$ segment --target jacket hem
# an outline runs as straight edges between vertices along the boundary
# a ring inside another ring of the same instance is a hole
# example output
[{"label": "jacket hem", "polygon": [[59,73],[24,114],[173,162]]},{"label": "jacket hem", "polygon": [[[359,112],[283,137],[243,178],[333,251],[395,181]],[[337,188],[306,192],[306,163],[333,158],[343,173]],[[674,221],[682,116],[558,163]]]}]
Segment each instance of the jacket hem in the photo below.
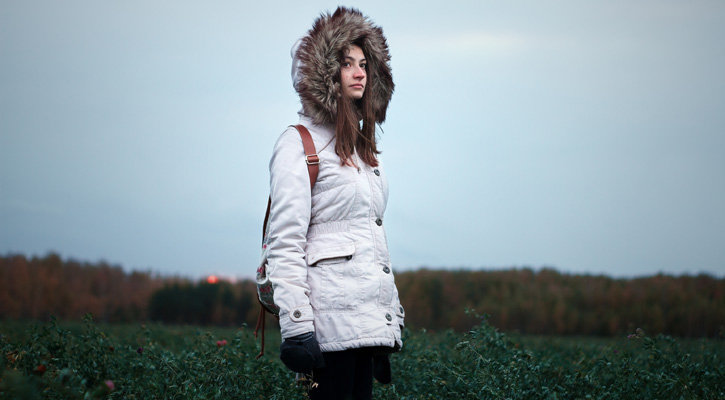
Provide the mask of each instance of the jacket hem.
[{"label": "jacket hem", "polygon": [[[368,339],[357,339],[346,341],[320,344],[320,348],[322,352],[327,352],[342,351],[350,349],[368,347],[396,347],[396,340],[391,338],[370,338]],[[397,343],[402,346],[401,342]]]}]

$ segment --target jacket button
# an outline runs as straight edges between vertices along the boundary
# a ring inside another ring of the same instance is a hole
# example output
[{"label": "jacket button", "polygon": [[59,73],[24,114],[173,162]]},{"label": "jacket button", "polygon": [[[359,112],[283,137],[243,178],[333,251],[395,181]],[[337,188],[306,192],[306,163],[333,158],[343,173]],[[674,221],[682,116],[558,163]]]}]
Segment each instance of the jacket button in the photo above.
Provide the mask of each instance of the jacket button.
[{"label": "jacket button", "polygon": [[373,171],[376,176],[380,176],[380,171],[376,168],[377,169],[373,169],[375,170]]},{"label": "jacket button", "polygon": [[387,313],[386,313],[385,317],[387,321],[392,321],[392,317],[391,314]]},{"label": "jacket button", "polygon": [[381,218],[377,218],[375,222],[378,226],[381,226],[383,222]]},{"label": "jacket button", "polygon": [[399,309],[399,310],[401,314],[404,314],[404,309],[401,305]]},{"label": "jacket button", "polygon": [[295,310],[297,311],[294,311],[293,315],[295,318],[299,318],[303,315],[302,314],[299,310]]},{"label": "jacket button", "polygon": [[386,274],[390,273],[390,268],[387,266],[386,265],[383,269],[383,270]]}]

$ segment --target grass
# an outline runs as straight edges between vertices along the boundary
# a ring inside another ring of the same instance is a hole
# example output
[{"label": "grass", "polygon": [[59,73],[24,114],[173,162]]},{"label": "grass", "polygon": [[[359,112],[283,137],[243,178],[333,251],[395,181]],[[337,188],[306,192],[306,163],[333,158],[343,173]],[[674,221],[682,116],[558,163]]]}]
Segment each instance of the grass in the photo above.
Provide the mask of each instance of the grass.
[{"label": "grass", "polygon": [[[576,337],[542,337],[500,333],[482,318],[480,324],[465,334],[450,331],[433,333],[422,330],[405,330],[403,351],[391,357],[394,379],[390,385],[374,385],[374,399],[606,399],[725,399],[725,342],[721,340],[680,340],[665,336],[650,337],[643,332],[626,337],[604,338]],[[266,355],[258,360],[259,344],[247,327],[234,328],[157,325],[98,325],[88,316],[83,323],[54,321],[44,324],[7,321],[0,323],[0,399],[101,399],[305,399],[305,388],[296,384],[293,375],[278,361],[279,333],[268,329]]]}]

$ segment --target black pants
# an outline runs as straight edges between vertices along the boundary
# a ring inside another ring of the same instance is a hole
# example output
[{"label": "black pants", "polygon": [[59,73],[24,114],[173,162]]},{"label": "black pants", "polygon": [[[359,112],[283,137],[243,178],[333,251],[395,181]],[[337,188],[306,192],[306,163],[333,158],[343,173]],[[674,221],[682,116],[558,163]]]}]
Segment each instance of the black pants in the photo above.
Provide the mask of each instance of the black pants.
[{"label": "black pants", "polygon": [[360,348],[336,352],[323,352],[325,367],[313,370],[313,379],[316,384],[309,391],[310,400],[324,400],[328,399],[339,400],[372,400],[372,351],[368,348]]}]

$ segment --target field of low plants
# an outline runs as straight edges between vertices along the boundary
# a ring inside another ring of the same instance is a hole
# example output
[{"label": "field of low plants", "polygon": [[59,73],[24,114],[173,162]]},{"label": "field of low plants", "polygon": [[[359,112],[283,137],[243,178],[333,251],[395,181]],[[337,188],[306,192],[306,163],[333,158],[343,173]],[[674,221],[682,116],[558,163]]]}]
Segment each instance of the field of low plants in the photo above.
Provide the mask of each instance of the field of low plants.
[{"label": "field of low plants", "polygon": [[[500,333],[482,317],[480,324],[467,333],[406,330],[404,350],[393,356],[394,380],[390,385],[375,385],[374,399],[725,399],[725,339],[682,340],[664,336],[651,336],[640,330],[623,337],[606,338],[525,336]],[[256,360],[260,345],[246,326],[238,329],[149,324],[145,325],[105,325],[96,323],[88,315],[83,322],[22,323],[13,321],[0,322],[0,399],[305,399],[305,390],[278,360],[279,333],[268,329],[266,355]]]}]

